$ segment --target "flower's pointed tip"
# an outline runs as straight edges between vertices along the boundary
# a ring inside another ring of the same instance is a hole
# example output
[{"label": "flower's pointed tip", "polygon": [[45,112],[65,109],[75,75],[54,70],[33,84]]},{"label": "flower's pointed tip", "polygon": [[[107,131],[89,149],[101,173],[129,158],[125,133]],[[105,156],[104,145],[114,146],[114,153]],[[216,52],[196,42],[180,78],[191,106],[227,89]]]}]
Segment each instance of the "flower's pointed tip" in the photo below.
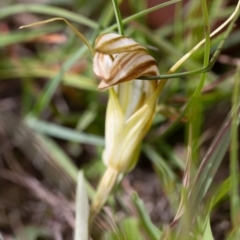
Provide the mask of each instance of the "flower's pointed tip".
[{"label": "flower's pointed tip", "polygon": [[110,87],[107,83],[102,80],[98,86],[98,90],[103,90],[101,91],[105,90]]}]

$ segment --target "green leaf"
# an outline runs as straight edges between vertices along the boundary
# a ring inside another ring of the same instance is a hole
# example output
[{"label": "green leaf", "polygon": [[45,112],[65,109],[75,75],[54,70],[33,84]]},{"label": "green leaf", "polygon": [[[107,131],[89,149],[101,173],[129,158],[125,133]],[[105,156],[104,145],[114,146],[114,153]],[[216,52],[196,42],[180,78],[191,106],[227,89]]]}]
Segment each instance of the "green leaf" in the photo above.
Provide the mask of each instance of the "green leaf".
[{"label": "green leaf", "polygon": [[202,240],[214,240],[214,236],[213,238],[210,222],[209,218],[208,216],[206,223],[206,225]]},{"label": "green leaf", "polygon": [[[43,68],[44,67],[37,65],[39,64],[27,64],[26,67],[18,68],[10,68],[2,70],[0,70],[0,79],[7,79],[16,77],[21,78],[27,77],[31,77],[40,78],[38,77],[47,78],[54,78],[58,76],[59,72],[49,69]],[[93,79],[83,75],[78,74],[80,75],[69,73],[65,73],[62,77],[62,83],[65,85],[77,88],[83,90],[88,90],[95,91],[97,90],[97,86],[94,80]],[[33,61],[31,58],[30,61],[32,60]]]},{"label": "green leaf", "polygon": [[122,223],[123,228],[123,232],[124,232],[126,236],[126,240],[133,240],[137,239],[138,240],[142,240],[144,239],[141,234],[141,230],[139,222],[139,220],[135,218],[131,217],[124,219]]},{"label": "green leaf", "polygon": [[35,38],[45,35],[48,33],[55,31],[57,31],[60,29],[58,25],[57,27],[55,24],[55,26],[44,28],[46,29],[41,29],[29,31],[23,31],[17,30],[19,31],[8,33],[10,34],[5,34],[1,35],[0,42],[0,47],[5,47],[10,45],[15,44],[22,42],[26,42],[34,39]]},{"label": "green leaf", "polygon": [[132,199],[135,206],[138,212],[139,218],[144,229],[151,240],[159,240],[161,236],[162,232],[152,223],[148,213],[146,209],[142,200],[138,197],[137,193],[134,193]]},{"label": "green leaf", "polygon": [[89,134],[84,133],[76,130],[65,127],[51,123],[46,122],[29,117],[26,120],[27,125],[34,130],[40,133],[54,137],[61,139],[79,143],[90,144],[98,146],[104,146],[104,139],[101,137]]}]

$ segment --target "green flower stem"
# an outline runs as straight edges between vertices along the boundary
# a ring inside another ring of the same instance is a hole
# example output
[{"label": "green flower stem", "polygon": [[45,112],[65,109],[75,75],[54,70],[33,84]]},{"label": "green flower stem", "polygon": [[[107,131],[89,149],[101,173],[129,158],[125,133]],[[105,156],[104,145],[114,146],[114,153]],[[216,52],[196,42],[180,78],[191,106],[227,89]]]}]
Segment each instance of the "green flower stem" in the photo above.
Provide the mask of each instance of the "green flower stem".
[{"label": "green flower stem", "polygon": [[116,18],[118,28],[119,34],[124,35],[124,30],[123,26],[122,19],[118,4],[117,0],[112,0],[114,10]]}]

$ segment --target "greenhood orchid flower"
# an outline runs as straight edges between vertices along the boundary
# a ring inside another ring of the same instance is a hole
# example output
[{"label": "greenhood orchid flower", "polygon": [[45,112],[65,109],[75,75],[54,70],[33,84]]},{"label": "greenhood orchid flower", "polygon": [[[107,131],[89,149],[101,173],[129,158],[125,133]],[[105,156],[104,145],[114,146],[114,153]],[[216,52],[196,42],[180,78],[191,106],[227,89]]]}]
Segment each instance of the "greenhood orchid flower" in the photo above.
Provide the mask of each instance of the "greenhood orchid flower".
[{"label": "greenhood orchid flower", "polygon": [[[190,75],[206,72],[215,62],[224,42],[237,19],[240,6],[240,1],[238,1],[237,7],[232,15],[219,27],[207,37],[200,42],[177,62],[172,66],[168,72],[169,75],[159,76],[159,72],[155,60],[148,53],[146,49],[130,38],[113,33],[102,34],[96,39],[94,51],[91,45],[83,35],[64,18],[58,17],[20,27],[25,28],[60,20],[65,22],[79,37],[86,44],[90,51],[94,55],[93,66],[94,73],[102,80],[98,87],[101,90],[109,89],[109,99],[106,116],[105,139],[105,148],[103,152],[103,160],[107,168],[100,182],[91,206],[89,219],[90,227],[96,215],[100,210],[106,201],[109,194],[116,183],[119,176],[130,171],[136,164],[138,157],[142,140],[151,126],[155,111],[158,96],[166,83],[168,78]],[[209,38],[214,36],[230,22],[229,26],[216,51],[208,64],[201,69],[174,75],[173,73],[203,44],[206,42],[206,49],[210,47]],[[163,78],[163,81],[154,80],[148,81],[136,80],[142,76],[148,76],[147,79],[152,78],[156,79]],[[86,198],[80,198],[78,201],[81,207],[86,202]],[[182,213],[182,208],[181,204],[178,212]],[[120,25],[119,30],[123,33]],[[179,214],[175,217],[177,218],[182,214]],[[87,224],[83,227],[87,229]],[[117,11],[115,15],[119,15]],[[117,1],[114,1],[115,6]]]},{"label": "greenhood orchid flower", "polygon": [[136,80],[141,76],[158,76],[159,72],[154,58],[148,53],[146,49],[130,38],[113,33],[99,35],[95,42],[95,52],[93,64],[93,69],[95,74],[102,79],[98,87],[102,90],[109,88],[110,93],[106,116],[105,127],[105,148],[103,154],[103,160],[107,168],[98,188],[95,200],[93,204],[94,211],[97,212],[105,202],[108,195],[115,183],[119,175],[130,171],[136,164],[138,157],[141,143],[151,125],[155,112],[158,94],[158,80],[148,81]]},{"label": "greenhood orchid flower", "polygon": [[98,88],[103,89],[114,87],[110,89],[110,97],[107,110],[105,133],[106,145],[103,156],[103,160],[107,166],[115,169],[122,173],[130,171],[135,164],[137,150],[150,126],[155,112],[156,98],[154,102],[151,100],[154,92],[158,84],[157,81],[148,81],[136,80],[138,77],[146,75],[150,76],[159,75],[157,65],[153,57],[148,54],[147,50],[130,38],[113,33],[100,35],[96,40],[95,45],[95,51],[93,67],[94,73],[102,80]]}]

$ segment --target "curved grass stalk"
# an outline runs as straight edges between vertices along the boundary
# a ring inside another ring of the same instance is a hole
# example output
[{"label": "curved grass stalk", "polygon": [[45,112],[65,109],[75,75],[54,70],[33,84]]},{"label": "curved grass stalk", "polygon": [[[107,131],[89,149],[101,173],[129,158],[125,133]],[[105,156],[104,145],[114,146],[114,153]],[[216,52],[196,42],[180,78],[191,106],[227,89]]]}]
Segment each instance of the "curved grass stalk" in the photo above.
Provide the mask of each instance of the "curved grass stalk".
[{"label": "curved grass stalk", "polygon": [[19,29],[27,28],[39,25],[45,24],[56,21],[62,21],[66,23],[82,41],[83,41],[90,51],[92,55],[94,55],[94,51],[91,45],[88,40],[84,37],[84,35],[79,32],[75,27],[64,18],[58,17],[54,18],[52,18],[47,20],[41,21],[34,23],[22,26],[19,27]]}]

